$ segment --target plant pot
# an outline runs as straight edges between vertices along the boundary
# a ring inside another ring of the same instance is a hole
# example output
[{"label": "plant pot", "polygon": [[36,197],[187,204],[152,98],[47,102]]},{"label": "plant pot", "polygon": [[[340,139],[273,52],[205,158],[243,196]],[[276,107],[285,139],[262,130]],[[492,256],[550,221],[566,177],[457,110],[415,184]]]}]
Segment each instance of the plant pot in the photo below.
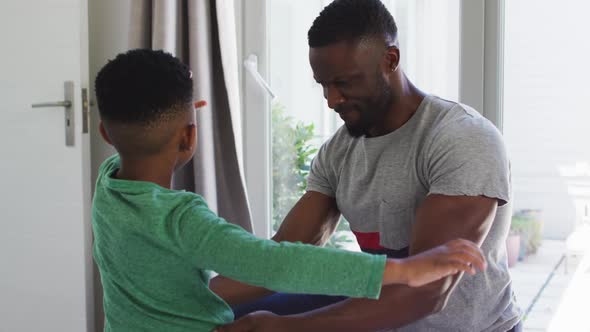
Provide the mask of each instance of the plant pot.
[{"label": "plant pot", "polygon": [[511,267],[515,266],[517,262],[519,259],[520,254],[521,242],[520,235],[516,234],[510,234],[507,238],[506,242],[507,254],[508,266]]}]

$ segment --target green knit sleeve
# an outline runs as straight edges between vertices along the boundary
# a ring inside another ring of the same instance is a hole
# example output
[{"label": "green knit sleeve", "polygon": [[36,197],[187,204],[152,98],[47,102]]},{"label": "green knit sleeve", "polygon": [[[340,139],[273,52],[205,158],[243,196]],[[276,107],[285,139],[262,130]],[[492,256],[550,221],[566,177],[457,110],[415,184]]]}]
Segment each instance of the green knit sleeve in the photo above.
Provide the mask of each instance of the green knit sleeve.
[{"label": "green knit sleeve", "polygon": [[189,209],[182,215],[178,230],[179,242],[190,261],[199,268],[215,271],[220,274],[239,281],[281,292],[338,295],[353,297],[379,298],[385,265],[385,256],[380,256],[320,247],[298,243],[277,242],[257,238],[236,225],[230,224],[215,215],[204,203]]}]

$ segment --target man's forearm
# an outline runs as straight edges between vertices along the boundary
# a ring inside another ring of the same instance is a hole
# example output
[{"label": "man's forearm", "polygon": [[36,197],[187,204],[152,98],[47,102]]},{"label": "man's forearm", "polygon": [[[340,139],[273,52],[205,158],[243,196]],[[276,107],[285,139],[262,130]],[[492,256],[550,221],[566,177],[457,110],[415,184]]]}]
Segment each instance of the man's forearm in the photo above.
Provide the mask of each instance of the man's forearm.
[{"label": "man's forearm", "polygon": [[[441,310],[446,297],[444,292],[440,293],[441,283],[416,288],[400,285],[384,286],[380,300],[351,299],[303,314],[288,317],[285,321],[289,331],[328,332],[344,332],[377,331],[383,329],[400,327],[425,317]],[[449,290],[452,280],[443,281],[443,287]]]}]

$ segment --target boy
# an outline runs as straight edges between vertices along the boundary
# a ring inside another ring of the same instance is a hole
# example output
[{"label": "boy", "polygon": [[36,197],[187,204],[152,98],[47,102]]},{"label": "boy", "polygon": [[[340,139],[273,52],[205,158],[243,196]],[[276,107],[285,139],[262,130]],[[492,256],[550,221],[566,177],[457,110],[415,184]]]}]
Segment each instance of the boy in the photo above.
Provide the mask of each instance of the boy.
[{"label": "boy", "polygon": [[161,51],[134,50],[118,56],[100,71],[96,79],[96,94],[101,117],[100,132],[104,139],[115,147],[118,154],[106,160],[100,168],[93,205],[94,256],[100,271],[104,291],[105,331],[208,331],[233,320],[232,311],[225,302],[208,289],[209,269],[241,281],[279,291],[317,293],[358,297],[377,298],[382,285],[397,283],[419,286],[460,271],[475,273],[475,267],[485,269],[485,261],[479,249],[471,242],[458,240],[405,260],[389,260],[385,257],[258,239],[236,226],[225,222],[209,210],[203,198],[193,193],[170,190],[173,173],[193,157],[196,141],[196,128],[192,95],[193,85],[189,69],[174,57]]}]

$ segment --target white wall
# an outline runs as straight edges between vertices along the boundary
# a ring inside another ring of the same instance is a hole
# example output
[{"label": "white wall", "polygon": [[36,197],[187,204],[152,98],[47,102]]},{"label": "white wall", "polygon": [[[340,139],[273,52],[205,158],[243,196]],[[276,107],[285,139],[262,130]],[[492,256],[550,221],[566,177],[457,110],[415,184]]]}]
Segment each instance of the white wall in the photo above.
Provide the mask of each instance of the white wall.
[{"label": "white wall", "polygon": [[[130,1],[126,0],[89,0],[89,49],[90,57],[89,61],[91,99],[96,100],[94,94],[94,80],[98,71],[111,59],[119,53],[127,50],[128,40],[128,32],[129,19],[131,14]],[[96,105],[92,107],[91,116],[91,163],[92,191],[96,181],[98,169],[101,163],[115,152],[113,148],[104,142],[100,136],[98,129],[99,117]],[[104,321],[102,306],[102,287],[100,287],[98,271],[96,269],[95,278],[95,286],[96,330],[101,332]]]}]

